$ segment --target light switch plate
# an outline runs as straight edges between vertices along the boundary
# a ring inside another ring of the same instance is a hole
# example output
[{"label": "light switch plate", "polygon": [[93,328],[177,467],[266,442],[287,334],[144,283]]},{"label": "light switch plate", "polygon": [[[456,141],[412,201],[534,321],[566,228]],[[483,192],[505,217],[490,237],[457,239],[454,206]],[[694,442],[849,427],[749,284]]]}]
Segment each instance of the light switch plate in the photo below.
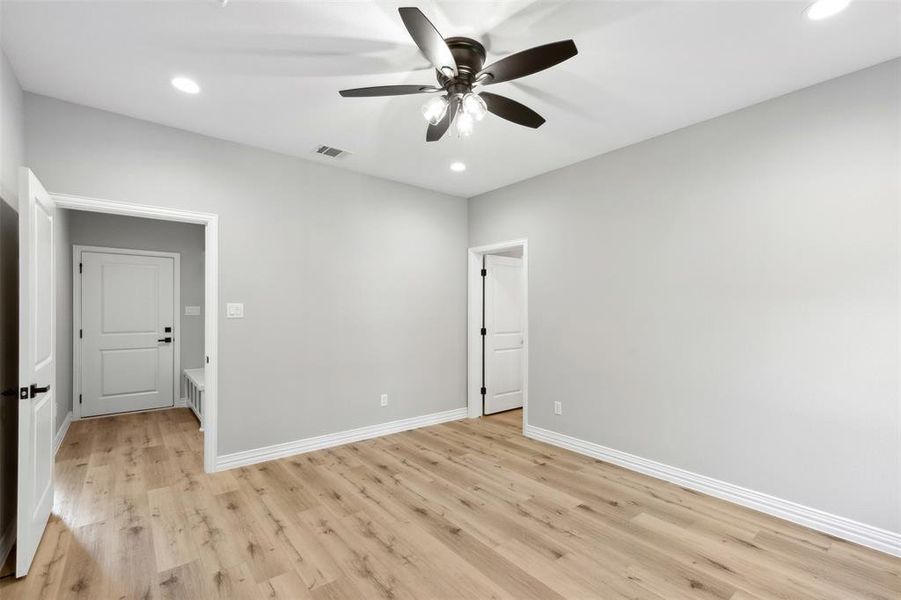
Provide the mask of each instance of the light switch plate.
[{"label": "light switch plate", "polygon": [[244,318],[244,307],[243,303],[227,303],[226,308],[226,315],[228,319]]},{"label": "light switch plate", "polygon": [[190,306],[186,305],[184,312],[185,316],[201,316],[201,306]]}]

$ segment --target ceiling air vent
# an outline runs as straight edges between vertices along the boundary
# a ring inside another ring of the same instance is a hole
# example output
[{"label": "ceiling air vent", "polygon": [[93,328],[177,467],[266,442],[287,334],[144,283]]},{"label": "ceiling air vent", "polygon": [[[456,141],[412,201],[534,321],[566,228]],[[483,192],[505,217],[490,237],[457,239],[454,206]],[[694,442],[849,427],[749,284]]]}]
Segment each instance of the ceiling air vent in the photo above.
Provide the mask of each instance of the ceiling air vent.
[{"label": "ceiling air vent", "polygon": [[337,158],[342,157],[350,153],[340,149],[324,145],[318,145],[314,150],[314,152],[323,155],[333,158]]}]

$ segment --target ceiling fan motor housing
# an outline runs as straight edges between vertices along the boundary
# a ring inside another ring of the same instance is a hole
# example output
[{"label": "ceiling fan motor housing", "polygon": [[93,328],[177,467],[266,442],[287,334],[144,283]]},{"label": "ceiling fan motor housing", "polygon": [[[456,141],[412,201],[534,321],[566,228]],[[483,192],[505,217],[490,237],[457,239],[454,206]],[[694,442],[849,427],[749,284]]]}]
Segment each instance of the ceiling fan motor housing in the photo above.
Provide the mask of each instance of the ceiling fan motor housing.
[{"label": "ceiling fan motor housing", "polygon": [[470,90],[475,82],[475,76],[483,68],[486,58],[486,54],[484,46],[476,40],[464,37],[452,37],[444,39],[456,62],[458,74],[456,78],[449,77],[440,71],[436,71],[439,84],[451,94],[464,94]]}]

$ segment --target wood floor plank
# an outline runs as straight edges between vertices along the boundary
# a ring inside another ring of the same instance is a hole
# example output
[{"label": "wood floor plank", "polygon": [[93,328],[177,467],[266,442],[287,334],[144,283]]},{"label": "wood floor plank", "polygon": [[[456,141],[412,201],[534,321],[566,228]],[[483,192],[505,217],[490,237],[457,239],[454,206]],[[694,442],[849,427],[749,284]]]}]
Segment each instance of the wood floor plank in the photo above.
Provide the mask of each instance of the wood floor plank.
[{"label": "wood floor plank", "polygon": [[312,600],[312,594],[296,572],[290,571],[270,579],[263,583],[259,584],[263,597],[272,600]]},{"label": "wood floor plank", "polygon": [[208,587],[208,598],[213,599],[229,600],[234,599],[263,600],[267,597],[260,588],[244,564],[239,564],[227,569],[220,569],[211,573],[209,577],[210,583]]},{"label": "wood floor plank", "polygon": [[256,520],[281,549],[281,553],[290,561],[294,569],[300,576],[306,587],[311,590],[340,578],[343,573],[329,554],[316,539],[314,531],[305,525],[298,512],[285,509],[284,505],[270,495],[262,495],[259,503],[252,503],[248,505]]},{"label": "wood floor plank", "polygon": [[620,600],[896,600],[901,597],[901,560],[824,534],[600,461],[522,437],[520,411],[439,425],[208,475],[202,472],[203,439],[193,415],[187,409],[173,409],[73,422],[56,458],[54,512],[27,578],[0,580],[0,597],[15,599],[89,598],[93,600],[235,599],[346,600],[453,600],[458,598]]},{"label": "wood floor plank", "polygon": [[116,598],[140,599],[156,597],[155,584],[155,570],[148,569],[146,565],[155,564],[149,502],[146,495],[133,493],[117,496],[114,502],[114,516],[111,522],[112,532],[111,547],[105,565],[107,571],[116,582],[109,590],[116,592]]},{"label": "wood floor plank", "polygon": [[385,562],[383,557],[373,555],[360,547],[358,537],[340,522],[339,518],[325,506],[305,510],[300,517],[316,535],[321,544],[341,567],[344,573],[363,594],[366,598],[382,598],[388,600],[400,600],[416,598],[414,593],[394,572]]},{"label": "wood floor plank", "polygon": [[0,592],[7,586],[20,597],[38,600],[53,600],[59,596],[67,559],[72,554],[69,549],[72,538],[72,533],[64,521],[55,515],[52,515],[49,522],[32,564],[31,573],[36,574],[15,582],[12,576],[0,581]]},{"label": "wood floor plank", "polygon": [[208,598],[212,597],[211,583],[206,576],[199,560],[195,560],[158,573],[157,577],[158,595],[163,600],[178,600],[188,598]]},{"label": "wood floor plank", "polygon": [[156,564],[158,572],[170,570],[199,558],[199,550],[190,535],[187,516],[179,498],[179,493],[172,488],[166,487],[149,491],[147,495],[150,509],[150,524],[152,533]]},{"label": "wood floor plank", "polygon": [[228,521],[227,529],[234,538],[247,566],[257,582],[262,582],[292,570],[290,561],[284,553],[280,552],[274,539],[268,533],[262,522],[255,518],[253,506],[260,501],[252,494],[241,491],[234,491],[219,495],[217,499]]}]

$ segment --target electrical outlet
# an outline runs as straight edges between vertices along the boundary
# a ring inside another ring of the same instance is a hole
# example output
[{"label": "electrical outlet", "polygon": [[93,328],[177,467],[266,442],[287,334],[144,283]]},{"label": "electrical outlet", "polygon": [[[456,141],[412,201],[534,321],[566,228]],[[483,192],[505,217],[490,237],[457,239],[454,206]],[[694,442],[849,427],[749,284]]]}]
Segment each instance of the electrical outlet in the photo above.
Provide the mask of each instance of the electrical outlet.
[{"label": "electrical outlet", "polygon": [[562,415],[562,402],[560,401],[555,401],[554,404],[554,414],[557,415]]},{"label": "electrical outlet", "polygon": [[380,403],[382,407],[383,407],[388,405],[388,394],[384,393],[386,394],[381,394]]}]

